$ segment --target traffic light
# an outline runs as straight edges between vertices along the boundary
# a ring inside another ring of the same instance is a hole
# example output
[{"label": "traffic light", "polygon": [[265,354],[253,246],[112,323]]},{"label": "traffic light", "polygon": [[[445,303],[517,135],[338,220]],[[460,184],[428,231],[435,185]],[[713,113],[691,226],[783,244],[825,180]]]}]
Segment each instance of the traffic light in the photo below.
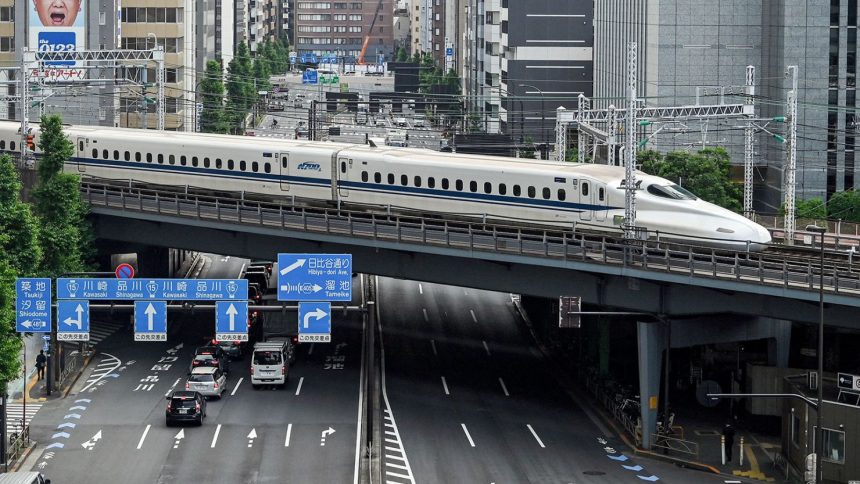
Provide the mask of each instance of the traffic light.
[{"label": "traffic light", "polygon": [[26,137],[26,144],[28,149],[32,151],[35,151],[35,147],[34,136],[33,134],[28,134]]}]

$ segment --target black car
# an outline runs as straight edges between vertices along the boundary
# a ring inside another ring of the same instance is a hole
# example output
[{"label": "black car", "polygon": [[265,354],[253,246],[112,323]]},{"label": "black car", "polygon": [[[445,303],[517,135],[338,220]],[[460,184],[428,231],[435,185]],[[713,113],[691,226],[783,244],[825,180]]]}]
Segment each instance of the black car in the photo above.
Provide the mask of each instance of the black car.
[{"label": "black car", "polygon": [[229,372],[228,358],[223,349],[218,345],[206,345],[197,348],[189,369],[190,373],[195,367],[202,366],[211,366],[220,368],[224,373]]},{"label": "black car", "polygon": [[166,424],[169,426],[175,422],[190,421],[202,425],[203,420],[206,416],[206,400],[201,394],[195,391],[175,391],[166,398],[168,402],[166,410]]}]

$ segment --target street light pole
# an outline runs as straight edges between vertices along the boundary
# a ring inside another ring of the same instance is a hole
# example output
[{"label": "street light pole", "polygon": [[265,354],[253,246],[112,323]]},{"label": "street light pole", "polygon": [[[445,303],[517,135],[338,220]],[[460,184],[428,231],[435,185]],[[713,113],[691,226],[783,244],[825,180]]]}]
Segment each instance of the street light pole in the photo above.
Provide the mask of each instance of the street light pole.
[{"label": "street light pole", "polygon": [[[528,87],[536,90],[539,92],[541,99],[541,137],[543,146],[547,145],[546,137],[545,124],[544,94],[542,90],[533,85],[527,84],[519,84],[520,87]],[[543,159],[543,149],[541,152],[541,159]]]},{"label": "street light pole", "polygon": [[820,239],[820,266],[819,289],[819,325],[817,358],[818,356],[817,383],[817,429],[815,433],[815,446],[814,450],[816,455],[815,482],[819,484],[823,482],[823,471],[821,467],[822,462],[823,444],[823,420],[822,416],[823,408],[823,358],[824,346],[823,342],[824,338],[824,293],[823,289],[824,277],[824,235],[826,231],[826,227],[819,227],[815,225],[808,225],[805,229],[818,234]]}]

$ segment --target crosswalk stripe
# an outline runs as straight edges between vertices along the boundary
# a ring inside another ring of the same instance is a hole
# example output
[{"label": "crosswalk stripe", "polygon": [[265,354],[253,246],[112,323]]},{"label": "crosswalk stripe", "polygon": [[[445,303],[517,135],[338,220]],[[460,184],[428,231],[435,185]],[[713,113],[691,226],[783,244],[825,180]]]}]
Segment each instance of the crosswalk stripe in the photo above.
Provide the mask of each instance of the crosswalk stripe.
[{"label": "crosswalk stripe", "polygon": [[24,415],[24,407],[23,403],[7,403],[7,435],[11,435],[12,432],[19,432],[21,429],[21,420],[25,418],[26,425],[28,425],[42,406],[42,404],[27,403],[26,408],[26,418]]}]

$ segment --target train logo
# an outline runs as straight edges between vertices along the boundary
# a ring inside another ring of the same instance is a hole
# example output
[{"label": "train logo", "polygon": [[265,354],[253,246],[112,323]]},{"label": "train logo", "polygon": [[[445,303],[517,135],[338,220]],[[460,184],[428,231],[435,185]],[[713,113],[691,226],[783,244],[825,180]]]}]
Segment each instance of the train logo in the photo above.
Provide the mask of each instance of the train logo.
[{"label": "train logo", "polygon": [[318,163],[307,162],[303,162],[296,166],[298,170],[321,171],[321,165]]}]

